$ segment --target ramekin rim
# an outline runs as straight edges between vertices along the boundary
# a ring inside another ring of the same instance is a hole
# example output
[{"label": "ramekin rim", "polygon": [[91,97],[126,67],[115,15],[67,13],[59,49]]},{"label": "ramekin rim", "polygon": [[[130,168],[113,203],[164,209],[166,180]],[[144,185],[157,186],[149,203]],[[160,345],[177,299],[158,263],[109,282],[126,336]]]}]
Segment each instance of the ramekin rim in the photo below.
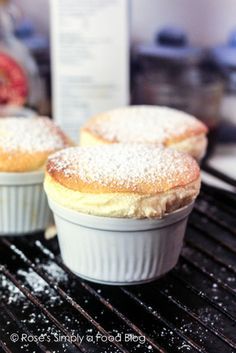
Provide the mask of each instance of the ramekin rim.
[{"label": "ramekin rim", "polygon": [[[71,223],[77,224],[85,227],[90,228],[115,231],[120,230],[131,231],[135,230],[139,231],[158,228],[163,228],[168,226],[179,222],[190,214],[194,205],[195,200],[188,204],[168,214],[166,214],[161,218],[140,218],[142,219],[129,218],[107,217],[81,213],[72,209],[66,208],[57,203],[53,200],[48,197],[49,205],[53,213],[67,221]],[[103,227],[100,226],[103,224]]]},{"label": "ramekin rim", "polygon": [[28,185],[32,184],[32,185],[36,184],[43,183],[45,171],[42,169],[39,170],[27,172],[0,172],[0,186],[7,186]]}]

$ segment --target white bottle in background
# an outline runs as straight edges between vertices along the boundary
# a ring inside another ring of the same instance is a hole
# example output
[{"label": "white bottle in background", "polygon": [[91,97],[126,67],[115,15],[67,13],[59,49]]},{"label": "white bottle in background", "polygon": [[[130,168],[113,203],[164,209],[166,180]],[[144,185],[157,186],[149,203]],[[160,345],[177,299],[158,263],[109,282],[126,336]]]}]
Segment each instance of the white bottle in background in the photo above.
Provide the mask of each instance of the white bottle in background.
[{"label": "white bottle in background", "polygon": [[53,117],[57,122],[74,140],[78,142],[78,132],[80,127],[88,117],[99,112],[119,106],[127,105],[129,101],[129,49],[128,0],[51,0],[51,31],[52,65],[53,105]]}]

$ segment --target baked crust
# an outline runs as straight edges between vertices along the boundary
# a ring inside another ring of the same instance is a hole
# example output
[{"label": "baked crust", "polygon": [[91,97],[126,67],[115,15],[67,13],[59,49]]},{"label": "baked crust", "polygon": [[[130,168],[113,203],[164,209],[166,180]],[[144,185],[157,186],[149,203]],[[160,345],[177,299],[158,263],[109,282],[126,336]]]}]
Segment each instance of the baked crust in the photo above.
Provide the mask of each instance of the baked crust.
[{"label": "baked crust", "polygon": [[[150,143],[167,147],[177,148],[180,143],[193,137],[203,136],[206,141],[206,134],[208,130],[206,126],[194,117],[188,114],[171,108],[151,106],[131,106],[113,110],[93,116],[81,129],[80,134],[80,146],[100,144],[121,143]],[[197,156],[193,156],[197,158],[205,154],[206,143],[200,147],[201,148]],[[186,145],[186,149],[191,151],[191,147]]]},{"label": "baked crust", "polygon": [[33,171],[44,167],[48,156],[53,152],[66,147],[72,146],[72,143],[68,137],[47,117],[22,118],[9,117],[0,119],[0,172],[24,172]]},{"label": "baked crust", "polygon": [[166,214],[191,203],[199,193],[200,185],[200,172],[198,164],[190,155],[171,149],[145,144],[110,144],[112,145],[69,148],[58,152],[50,156],[47,165],[44,187],[49,198],[64,207],[88,214],[109,217],[138,218],[159,218]]},{"label": "baked crust", "polygon": [[88,193],[106,193],[113,192],[145,194],[151,195],[187,185],[199,179],[200,171],[197,163],[191,156],[174,150],[151,145],[135,144],[112,144],[112,145],[88,147],[78,147],[66,149],[58,152],[49,157],[46,169],[47,173],[57,182],[67,188],[77,191]]}]

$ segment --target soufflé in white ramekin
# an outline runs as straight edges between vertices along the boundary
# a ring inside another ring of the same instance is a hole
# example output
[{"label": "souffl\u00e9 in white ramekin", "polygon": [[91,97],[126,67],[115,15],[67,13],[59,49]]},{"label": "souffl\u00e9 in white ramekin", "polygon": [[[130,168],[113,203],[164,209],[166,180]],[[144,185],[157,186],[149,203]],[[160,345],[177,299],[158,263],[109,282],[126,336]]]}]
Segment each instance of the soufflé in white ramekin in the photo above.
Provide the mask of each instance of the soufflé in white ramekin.
[{"label": "souffl\u00e9 in white ramekin", "polygon": [[167,107],[142,105],[140,106],[130,106],[116,109],[98,114],[87,121],[80,131],[80,145],[85,146],[101,144],[122,143],[147,143],[171,148],[188,153],[198,161],[202,159],[205,154],[207,145],[207,139],[206,134],[208,129],[204,124],[193,116],[182,111]]},{"label": "souffl\u00e9 in white ramekin", "polygon": [[197,162],[189,155],[170,149],[140,144],[112,144],[101,146],[81,147],[69,148],[58,152],[49,157],[46,170],[45,187],[50,206],[54,214],[62,257],[69,269],[79,276],[96,282],[112,284],[126,284],[139,283],[152,280],[162,275],[174,267],[178,260],[182,245],[187,219],[200,188],[200,171]]},{"label": "souffl\u00e9 in white ramekin", "polygon": [[44,174],[47,157],[53,152],[71,145],[70,141],[64,134],[49,118],[43,117],[24,118],[20,117],[7,117],[0,119],[0,235],[20,235],[24,233],[31,233],[37,231],[43,230],[48,226],[52,219],[52,215],[48,206],[47,199],[43,187]]}]

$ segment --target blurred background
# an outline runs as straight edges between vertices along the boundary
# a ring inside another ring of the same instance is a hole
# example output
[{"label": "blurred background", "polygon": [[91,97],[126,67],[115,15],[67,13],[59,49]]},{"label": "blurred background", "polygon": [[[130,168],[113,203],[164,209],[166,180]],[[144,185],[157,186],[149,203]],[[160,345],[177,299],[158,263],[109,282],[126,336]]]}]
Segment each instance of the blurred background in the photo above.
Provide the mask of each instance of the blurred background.
[{"label": "blurred background", "polygon": [[[152,40],[157,30],[167,25],[176,25],[181,27],[188,32],[190,40],[198,44],[206,46],[213,46],[225,42],[228,35],[236,26],[235,13],[235,1],[233,0],[176,0],[167,0],[163,1],[159,0],[134,0],[130,1],[131,19],[130,27],[131,29],[131,42],[143,42]],[[25,16],[33,21],[37,31],[49,37],[49,0],[35,0],[33,3],[32,0],[13,0],[14,3],[21,8]]]},{"label": "blurred background", "polygon": [[209,163],[235,178],[236,174],[236,12],[236,0],[147,0],[117,0],[103,1],[47,0],[0,0],[0,21],[1,37],[0,70],[1,76],[0,91],[1,115],[14,114],[25,115],[40,114],[52,116],[66,130],[73,135],[86,118],[96,112],[120,105],[131,104],[155,104],[171,106],[193,114],[206,123],[209,128]]}]

